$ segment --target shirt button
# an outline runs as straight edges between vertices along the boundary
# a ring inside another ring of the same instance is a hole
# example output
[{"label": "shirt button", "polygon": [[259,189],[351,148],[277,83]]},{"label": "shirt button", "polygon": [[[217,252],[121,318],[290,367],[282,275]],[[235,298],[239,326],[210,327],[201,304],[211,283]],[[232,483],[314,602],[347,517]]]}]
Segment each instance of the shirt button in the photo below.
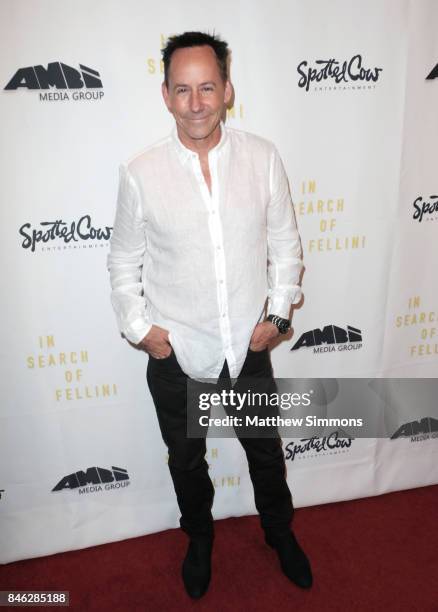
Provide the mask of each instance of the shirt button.
[{"label": "shirt button", "polygon": [[218,250],[222,249],[221,248],[220,244],[219,246],[218,244],[216,248],[218,249],[216,250]]},{"label": "shirt button", "polygon": [[226,317],[226,313],[222,313],[222,318]]},{"label": "shirt button", "polygon": [[221,284],[225,283],[224,282],[223,278],[222,280],[221,278],[219,282],[221,283],[219,284]]}]

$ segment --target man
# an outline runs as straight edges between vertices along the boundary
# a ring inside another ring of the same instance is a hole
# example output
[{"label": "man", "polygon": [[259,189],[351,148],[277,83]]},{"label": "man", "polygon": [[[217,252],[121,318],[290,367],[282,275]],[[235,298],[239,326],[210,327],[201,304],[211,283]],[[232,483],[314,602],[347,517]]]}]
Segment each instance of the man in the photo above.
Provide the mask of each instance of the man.
[{"label": "man", "polygon": [[[190,538],[182,569],[183,582],[190,597],[199,598],[207,591],[211,574],[211,557],[214,535],[211,511],[214,489],[208,474],[205,438],[190,438],[186,435],[188,379],[220,381],[250,377],[273,382],[268,343],[289,329],[290,306],[301,300],[299,278],[302,267],[300,243],[288,187],[287,178],[275,146],[262,138],[226,127],[222,121],[233,94],[228,75],[228,45],[217,37],[198,32],[187,32],[169,39],[163,51],[165,78],[161,88],[165,104],[177,123],[171,135],[121,165],[118,204],[108,263],[112,287],[111,298],[121,332],[132,343],[149,354],[147,378],[163,438],[169,450],[169,466],[181,514],[180,525]],[[290,529],[294,508],[286,481],[281,439],[277,438],[239,438],[247,456],[257,507],[267,543],[277,551],[283,572],[296,584],[307,589],[312,583],[310,564]],[[263,315],[267,298],[267,319]]]}]

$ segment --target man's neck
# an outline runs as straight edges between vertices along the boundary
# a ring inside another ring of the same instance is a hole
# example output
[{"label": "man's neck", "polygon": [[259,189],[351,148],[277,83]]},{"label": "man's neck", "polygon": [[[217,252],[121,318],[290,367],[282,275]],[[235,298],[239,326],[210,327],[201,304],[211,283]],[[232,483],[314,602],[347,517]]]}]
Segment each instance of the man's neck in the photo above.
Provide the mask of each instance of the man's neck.
[{"label": "man's neck", "polygon": [[218,144],[221,138],[221,126],[219,123],[214,131],[206,138],[200,139],[190,139],[177,124],[177,131],[179,139],[184,146],[198,154],[200,158],[204,158],[208,157],[208,152]]}]

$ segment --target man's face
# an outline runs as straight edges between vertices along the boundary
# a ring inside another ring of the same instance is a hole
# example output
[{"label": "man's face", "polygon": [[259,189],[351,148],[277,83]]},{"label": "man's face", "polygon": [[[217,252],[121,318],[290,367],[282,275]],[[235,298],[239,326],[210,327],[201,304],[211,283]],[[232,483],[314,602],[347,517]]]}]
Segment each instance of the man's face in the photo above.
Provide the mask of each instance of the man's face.
[{"label": "man's face", "polygon": [[178,49],[172,55],[169,69],[168,88],[163,82],[162,91],[164,100],[168,109],[174,116],[177,126],[178,133],[182,141],[189,146],[210,137],[218,127],[223,115],[225,107],[231,99],[232,89],[229,81],[223,83],[214,51],[210,46],[200,46]]}]

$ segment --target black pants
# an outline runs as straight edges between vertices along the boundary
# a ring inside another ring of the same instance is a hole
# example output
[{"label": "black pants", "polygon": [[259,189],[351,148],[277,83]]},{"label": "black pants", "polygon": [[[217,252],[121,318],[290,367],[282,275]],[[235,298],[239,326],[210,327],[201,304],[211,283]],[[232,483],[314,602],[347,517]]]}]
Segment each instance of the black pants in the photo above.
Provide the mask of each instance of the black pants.
[{"label": "black pants", "polygon": [[[211,510],[214,496],[214,488],[208,473],[208,465],[206,459],[206,438],[188,438],[186,433],[187,421],[187,375],[182,371],[172,350],[171,356],[164,359],[156,359],[150,356],[147,371],[147,381],[155,406],[162,436],[169,453],[169,467],[174,486],[181,515],[180,522],[181,527],[191,538],[213,536],[213,522]],[[280,438],[240,438],[239,439],[246,453],[250,476],[253,484],[256,507],[260,515],[261,525],[265,532],[275,537],[288,531],[294,511],[291,495],[285,478],[285,462]],[[243,377],[256,377],[265,379],[269,385],[273,381],[269,350],[258,352],[248,351],[239,379]],[[230,378],[226,360],[220,376],[220,382]]]}]

